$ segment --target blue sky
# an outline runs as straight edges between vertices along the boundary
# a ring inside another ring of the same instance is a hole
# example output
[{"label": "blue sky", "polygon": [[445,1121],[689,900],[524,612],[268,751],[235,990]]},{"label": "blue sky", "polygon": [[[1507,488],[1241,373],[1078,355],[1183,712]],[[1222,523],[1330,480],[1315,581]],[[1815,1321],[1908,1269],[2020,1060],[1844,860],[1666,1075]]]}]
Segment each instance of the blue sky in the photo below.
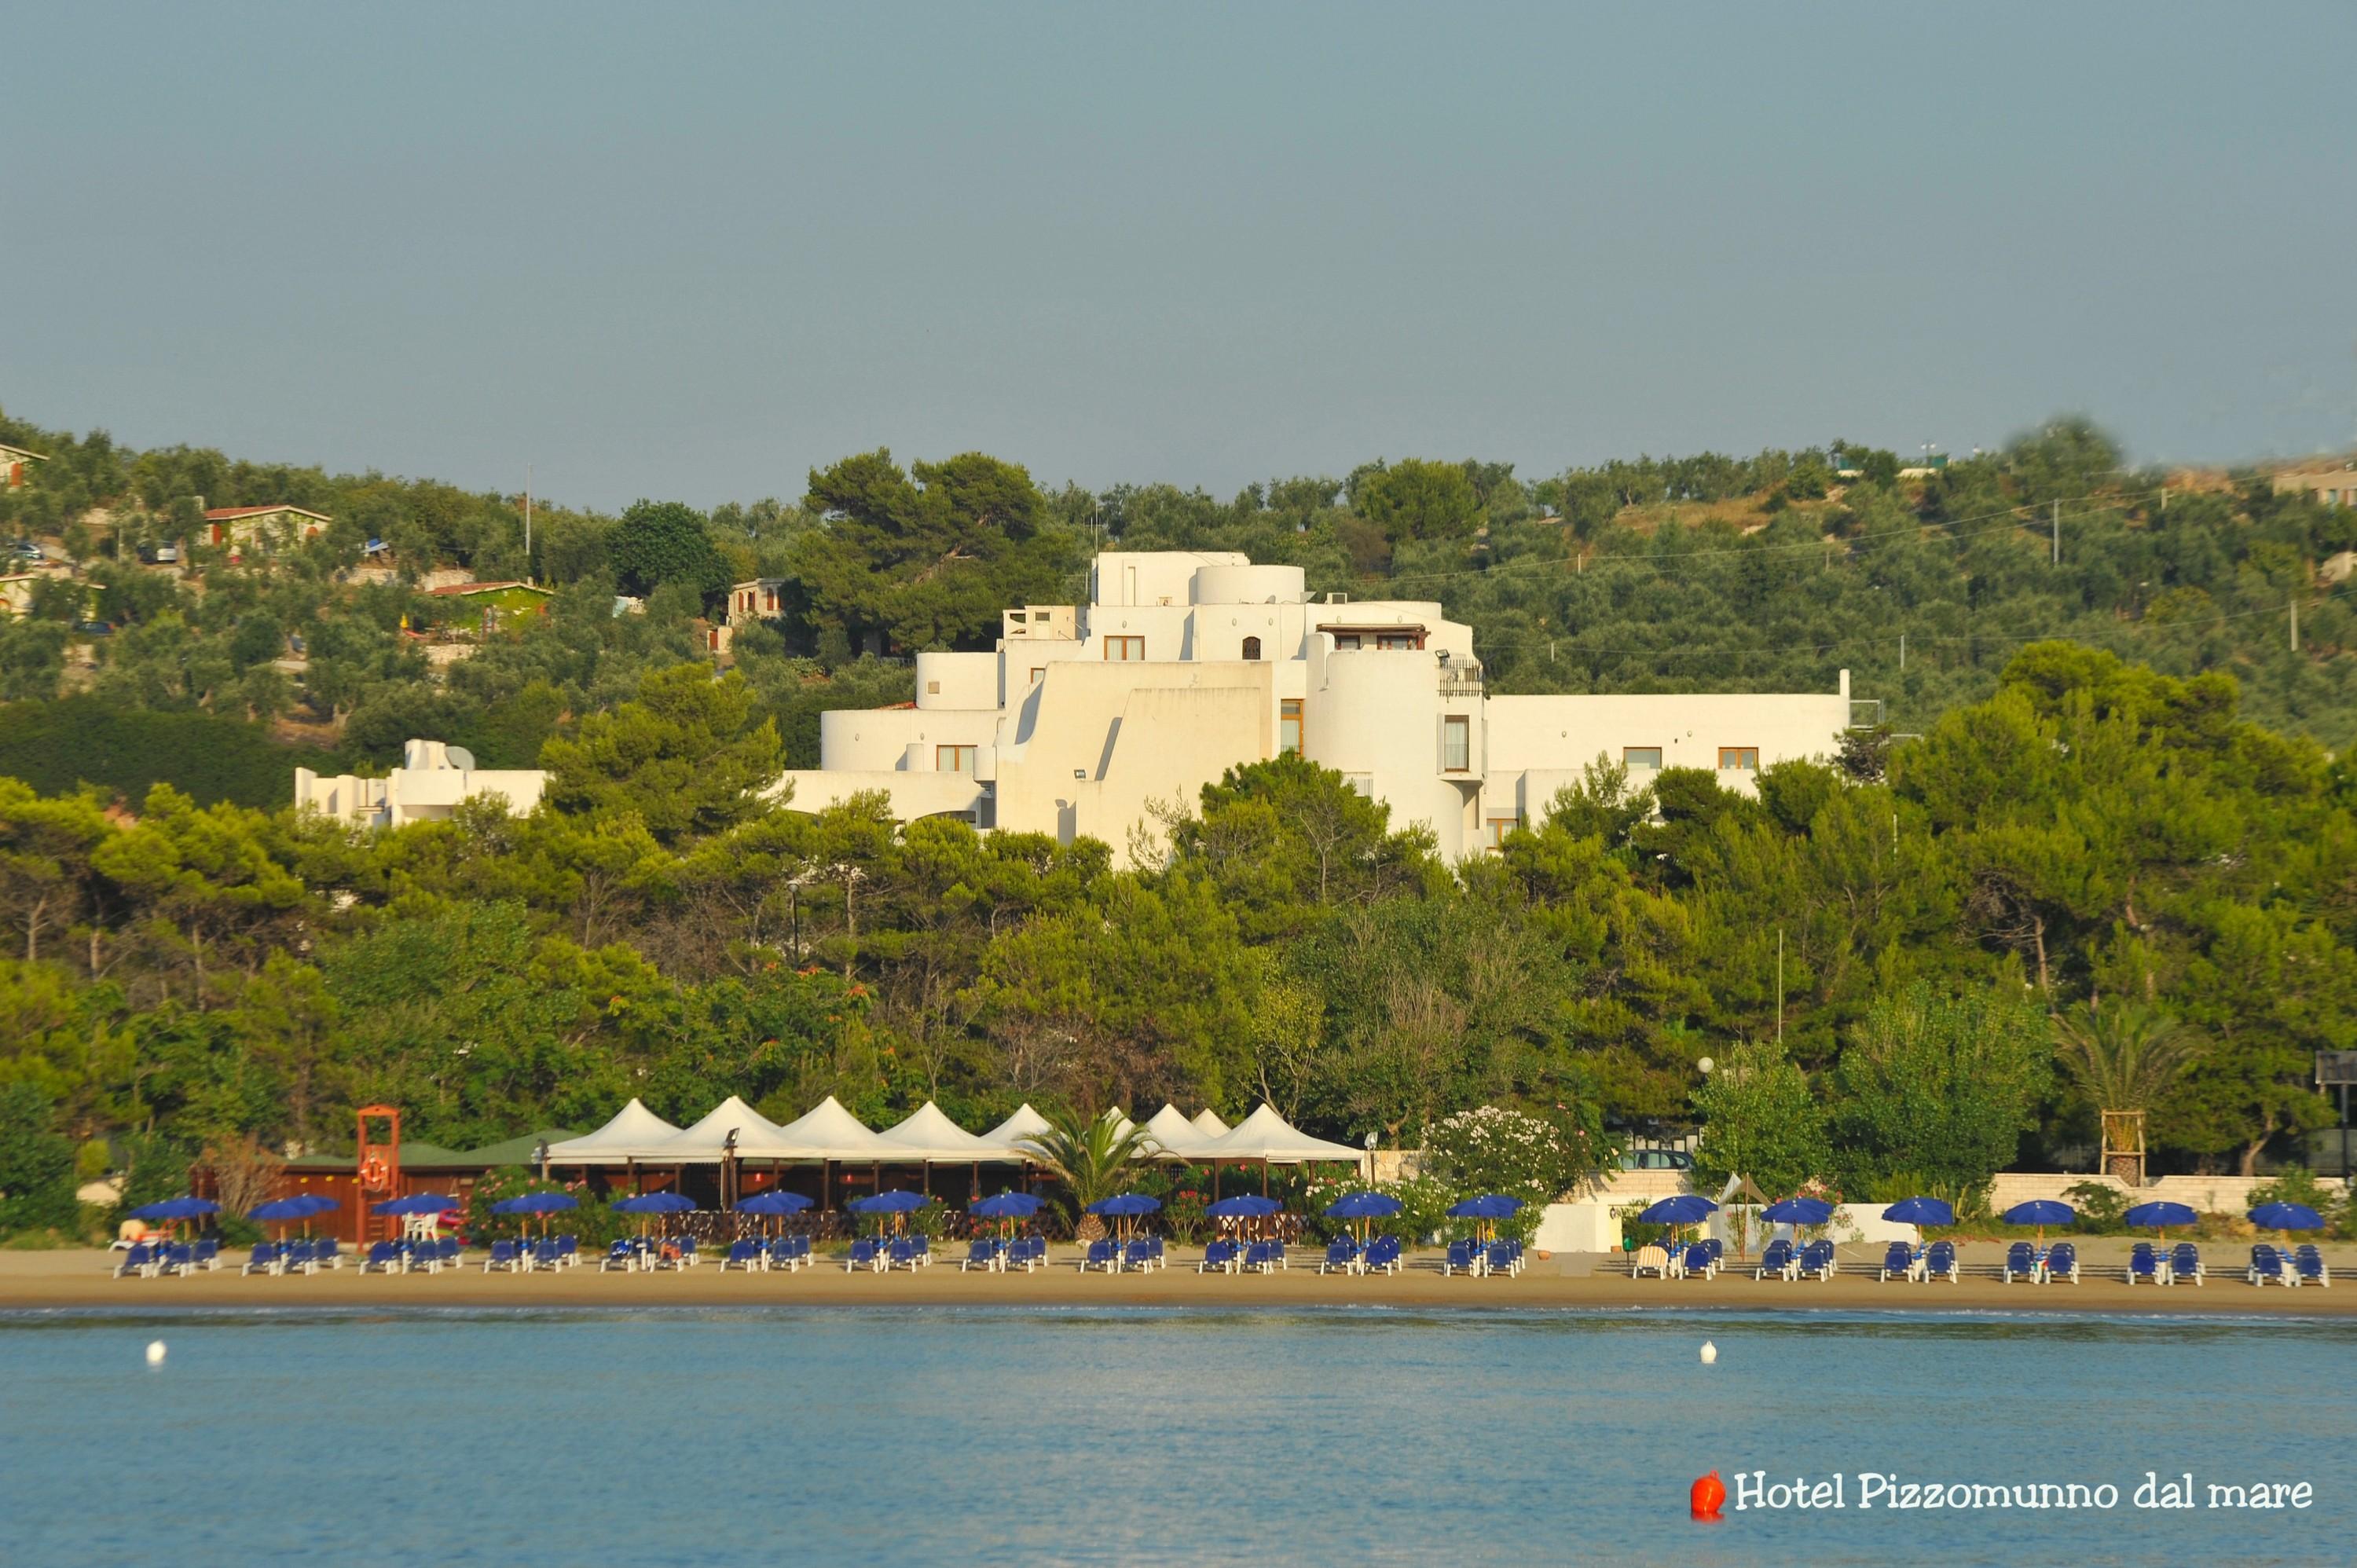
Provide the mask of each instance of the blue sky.
[{"label": "blue sky", "polygon": [[2235,459],[2357,441],[2355,6],[395,6],[12,5],[0,102],[8,193],[0,221],[0,406],[42,424],[512,489],[589,505],[799,496],[809,466],[882,445],[908,458],[977,448],[1028,464],[1043,483],[1168,480],[1213,489],[1399,456],[1507,459],[1530,477],[1613,456],[1848,439],[1969,450],[2061,410],[2092,412],[2144,459]]}]

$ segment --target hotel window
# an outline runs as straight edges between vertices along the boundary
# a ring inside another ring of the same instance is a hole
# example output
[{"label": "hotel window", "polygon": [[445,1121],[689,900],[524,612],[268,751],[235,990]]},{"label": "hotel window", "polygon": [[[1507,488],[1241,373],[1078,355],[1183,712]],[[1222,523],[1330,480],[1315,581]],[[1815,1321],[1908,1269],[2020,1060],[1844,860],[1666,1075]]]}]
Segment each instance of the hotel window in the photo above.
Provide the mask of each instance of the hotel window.
[{"label": "hotel window", "polygon": [[1280,703],[1280,753],[1303,754],[1303,703],[1301,699],[1282,699]]},{"label": "hotel window", "polygon": [[1044,680],[1044,667],[1032,667],[1029,672],[1030,683],[1034,685],[1039,684]]},{"label": "hotel window", "polygon": [[936,771],[967,774],[974,772],[976,746],[972,745],[944,745],[936,746]]},{"label": "hotel window", "polygon": [[1489,843],[1492,847],[1500,847],[1508,834],[1520,826],[1519,816],[1501,817],[1491,817],[1487,820],[1490,832]]},{"label": "hotel window", "polygon": [[1722,747],[1718,750],[1718,766],[1721,770],[1756,770],[1760,768],[1758,747]]},{"label": "hotel window", "polygon": [[1358,650],[1361,647],[1361,639],[1358,633],[1334,633],[1336,650]]},{"label": "hotel window", "polygon": [[1469,771],[1469,715],[1451,714],[1443,717],[1442,755],[1443,770],[1450,772]]},{"label": "hotel window", "polygon": [[1108,661],[1143,661],[1146,657],[1144,636],[1107,636],[1104,640],[1104,659]]},{"label": "hotel window", "polygon": [[1257,661],[1261,660],[1261,639],[1257,637],[1247,637],[1243,639],[1242,650],[1242,659],[1247,661]]},{"label": "hotel window", "polygon": [[1374,793],[1372,775],[1368,773],[1345,773],[1343,777],[1346,787],[1361,794],[1362,798],[1372,799]]},{"label": "hotel window", "polygon": [[1631,769],[1645,768],[1659,770],[1663,766],[1663,747],[1628,746],[1624,748],[1623,761],[1624,767]]},{"label": "hotel window", "polygon": [[1380,633],[1376,639],[1376,649],[1383,650],[1411,650],[1416,649],[1418,640],[1414,633]]}]

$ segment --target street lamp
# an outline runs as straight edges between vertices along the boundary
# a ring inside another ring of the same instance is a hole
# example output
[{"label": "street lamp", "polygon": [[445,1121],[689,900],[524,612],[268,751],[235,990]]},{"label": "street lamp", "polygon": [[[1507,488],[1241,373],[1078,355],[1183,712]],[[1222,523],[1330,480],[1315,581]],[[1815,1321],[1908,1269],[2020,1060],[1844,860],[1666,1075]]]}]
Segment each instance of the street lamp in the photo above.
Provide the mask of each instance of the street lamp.
[{"label": "street lamp", "polygon": [[1378,1133],[1371,1129],[1364,1136],[1363,1144],[1368,1155],[1367,1179],[1371,1187],[1376,1182],[1374,1155],[1378,1145]]}]

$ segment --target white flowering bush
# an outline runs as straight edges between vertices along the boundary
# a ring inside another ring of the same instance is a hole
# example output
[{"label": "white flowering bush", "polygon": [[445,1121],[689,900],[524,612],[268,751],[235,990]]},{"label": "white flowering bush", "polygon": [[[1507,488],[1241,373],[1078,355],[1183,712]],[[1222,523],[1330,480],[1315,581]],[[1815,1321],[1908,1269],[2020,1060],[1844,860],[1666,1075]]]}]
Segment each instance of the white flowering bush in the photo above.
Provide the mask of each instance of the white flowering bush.
[{"label": "white flowering bush", "polygon": [[1608,1152],[1600,1136],[1575,1121],[1548,1118],[1496,1106],[1480,1106],[1453,1114],[1433,1126],[1426,1138],[1425,1160],[1426,1171],[1467,1195],[1499,1193],[1523,1198],[1527,1204],[1544,1206],[1575,1188],[1599,1169]]}]

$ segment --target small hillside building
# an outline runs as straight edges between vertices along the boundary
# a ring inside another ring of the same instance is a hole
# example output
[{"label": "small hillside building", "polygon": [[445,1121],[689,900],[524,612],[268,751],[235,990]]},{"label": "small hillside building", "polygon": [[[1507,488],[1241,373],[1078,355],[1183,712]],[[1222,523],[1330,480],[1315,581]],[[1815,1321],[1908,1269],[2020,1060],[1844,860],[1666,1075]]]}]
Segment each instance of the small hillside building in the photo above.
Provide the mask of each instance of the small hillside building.
[{"label": "small hillside building", "polygon": [[1126,864],[1131,827],[1150,822],[1154,806],[1197,807],[1201,789],[1232,767],[1291,752],[1341,773],[1354,789],[1390,806],[1393,825],[1429,824],[1444,856],[1456,860],[1493,848],[1512,828],[1534,821],[1601,756],[1623,766],[1639,787],[1671,766],[1712,769],[1725,787],[1749,791],[1763,765],[1834,755],[1852,717],[1846,671],[1833,691],[1816,693],[1490,695],[1469,626],[1447,619],[1436,601],[1310,599],[1301,567],[1256,565],[1236,553],[1103,553],[1094,559],[1089,604],[1007,610],[996,651],[917,654],[914,704],[820,714],[821,767],[785,775],[794,809],[813,811],[861,791],[883,791],[899,819],[953,814],[984,828],[1098,837]]},{"label": "small hillside building", "polygon": [[2316,468],[2280,472],[2272,477],[2274,494],[2305,494],[2326,507],[2357,507],[2357,466],[2343,465],[2336,468]]},{"label": "small hillside building", "polygon": [[438,741],[413,739],[404,744],[403,766],[380,779],[348,775],[327,779],[301,767],[295,771],[295,803],[298,810],[307,807],[339,822],[368,828],[400,827],[413,822],[449,820],[459,803],[470,798],[495,797],[505,801],[511,814],[525,815],[536,809],[545,789],[547,774],[538,769],[490,770],[478,768],[469,752]]},{"label": "small hillside building", "polygon": [[261,554],[316,535],[333,520],[326,515],[291,505],[277,505],[212,509],[204,513],[205,542],[217,547],[227,547],[234,560],[248,553]]},{"label": "small hillside building", "polygon": [[48,460],[45,456],[0,443],[0,487],[14,489],[22,485],[27,478],[27,464]]},{"label": "small hillside building", "polygon": [[726,612],[722,619],[706,629],[707,648],[715,654],[726,653],[737,630],[759,622],[778,619],[785,614],[784,596],[788,582],[780,578],[759,578],[733,584],[729,589]]}]

